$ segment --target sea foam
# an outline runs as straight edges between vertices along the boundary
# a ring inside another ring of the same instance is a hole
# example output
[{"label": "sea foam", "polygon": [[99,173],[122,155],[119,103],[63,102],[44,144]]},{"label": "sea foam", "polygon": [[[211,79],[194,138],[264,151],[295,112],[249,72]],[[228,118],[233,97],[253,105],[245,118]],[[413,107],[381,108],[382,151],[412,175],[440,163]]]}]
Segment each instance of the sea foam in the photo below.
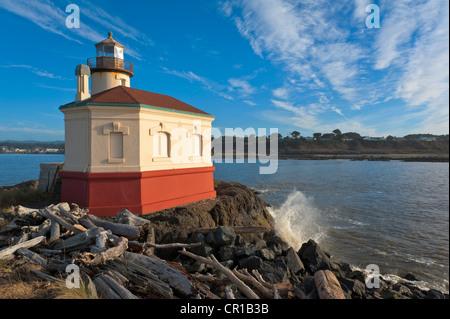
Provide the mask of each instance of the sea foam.
[{"label": "sea foam", "polygon": [[301,247],[301,245],[311,239],[319,243],[321,239],[325,236],[324,229],[320,224],[321,211],[315,206],[313,197],[309,197],[300,191],[294,190],[280,207],[269,207],[269,211],[274,218],[275,222],[275,229],[278,235],[284,239],[290,246],[297,250]]}]

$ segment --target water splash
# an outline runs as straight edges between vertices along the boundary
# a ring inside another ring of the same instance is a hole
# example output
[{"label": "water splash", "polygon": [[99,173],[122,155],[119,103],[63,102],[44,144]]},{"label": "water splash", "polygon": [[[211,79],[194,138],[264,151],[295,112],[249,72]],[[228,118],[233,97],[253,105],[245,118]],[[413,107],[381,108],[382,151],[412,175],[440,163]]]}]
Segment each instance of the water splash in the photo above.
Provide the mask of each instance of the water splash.
[{"label": "water splash", "polygon": [[275,230],[279,236],[285,240],[292,247],[297,250],[301,247],[301,245],[311,239],[319,243],[321,239],[325,236],[324,229],[320,224],[321,212],[315,205],[312,197],[309,197],[299,191],[293,191],[287,198],[285,202],[278,208],[270,207],[269,211],[274,218],[275,222]]}]

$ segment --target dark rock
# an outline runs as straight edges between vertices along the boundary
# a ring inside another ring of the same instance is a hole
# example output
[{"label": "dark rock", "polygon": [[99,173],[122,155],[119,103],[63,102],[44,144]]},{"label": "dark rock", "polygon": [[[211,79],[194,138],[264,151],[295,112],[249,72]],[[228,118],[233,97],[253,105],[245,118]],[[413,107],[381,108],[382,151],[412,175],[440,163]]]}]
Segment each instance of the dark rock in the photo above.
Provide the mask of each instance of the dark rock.
[{"label": "dark rock", "polygon": [[250,257],[246,257],[239,260],[239,267],[242,269],[246,268],[246,269],[250,271],[254,269],[258,269],[259,270],[263,264],[264,264],[262,259],[260,257],[254,256],[248,256]]},{"label": "dark rock", "polygon": [[304,265],[307,271],[314,273],[319,270],[326,270],[324,269],[332,270],[333,266],[332,262],[328,256],[319,246],[316,242],[310,239],[308,242],[303,244],[298,252],[298,254]]},{"label": "dark rock", "polygon": [[347,278],[354,279],[365,283],[366,282],[366,278],[365,274],[361,271],[357,270],[355,270],[353,271],[347,275]]},{"label": "dark rock", "polygon": [[159,244],[181,242],[185,242],[189,236],[195,229],[204,228],[212,228],[220,226],[229,226],[233,227],[238,226],[249,227],[258,226],[265,227],[272,231],[274,224],[273,218],[267,210],[265,202],[257,196],[245,185],[238,183],[233,183],[217,182],[217,197],[212,199],[196,202],[139,216],[150,221],[155,233],[155,242]]},{"label": "dark rock", "polygon": [[301,282],[295,285],[295,287],[296,287],[302,291],[307,295],[314,289],[315,289],[315,282],[313,277],[308,275],[306,276],[305,276]]},{"label": "dark rock", "polygon": [[264,240],[261,239],[257,241],[253,246],[253,247],[255,250],[259,250],[263,248],[267,247],[267,244],[265,240]]},{"label": "dark rock", "polygon": [[239,248],[236,250],[235,257],[236,258],[238,259],[253,256],[255,256],[255,250],[251,247],[247,247],[243,248]]},{"label": "dark rock", "polygon": [[421,290],[417,288],[413,288],[412,290],[411,288],[412,293],[412,297],[410,298],[415,299],[426,299],[426,291],[425,293],[421,291]]},{"label": "dark rock", "polygon": [[289,269],[295,274],[299,273],[303,273],[305,270],[303,263],[298,255],[294,250],[293,248],[290,248],[287,253],[285,257],[286,264]]},{"label": "dark rock", "polygon": [[311,291],[306,297],[306,299],[320,299],[316,288],[313,288],[315,289]]},{"label": "dark rock", "polygon": [[244,247],[248,245],[244,238],[242,236],[238,235],[237,234],[234,244],[236,246]]},{"label": "dark rock", "polygon": [[418,281],[418,280],[414,274],[409,273],[405,275],[404,274],[403,278],[410,281]]},{"label": "dark rock", "polygon": [[341,287],[346,287],[352,294],[352,296],[357,296],[360,298],[364,297],[366,294],[366,288],[365,284],[358,280],[354,279],[350,279],[341,277],[337,277],[338,280],[341,285]]},{"label": "dark rock", "polygon": [[228,226],[220,226],[213,232],[209,234],[206,238],[206,242],[213,246],[214,247],[219,247],[225,245],[233,244],[237,236],[233,228]]},{"label": "dark rock", "polygon": [[258,270],[266,281],[273,284],[278,283],[288,282],[289,280],[289,272],[287,266],[282,262],[272,262],[266,261],[260,266]]},{"label": "dark rock", "polygon": [[220,246],[219,257],[221,261],[231,260],[234,260],[237,252],[238,248],[234,246],[222,246],[221,248]]},{"label": "dark rock", "polygon": [[399,293],[396,291],[389,289],[379,292],[382,299],[399,299]]},{"label": "dark rock", "polygon": [[209,255],[213,252],[214,248],[210,246],[210,245],[206,243],[204,235],[200,233],[193,233],[188,239],[189,244],[190,243],[195,243],[200,242],[201,246],[194,247],[190,248],[190,251],[195,254],[205,257],[211,256]]},{"label": "dark rock", "polygon": [[426,295],[426,299],[445,299],[445,298],[444,294],[439,291],[434,289],[430,289],[427,293]]},{"label": "dark rock", "polygon": [[412,297],[413,294],[409,288],[405,286],[398,283],[397,283],[393,285],[393,290],[398,292],[402,295],[410,297]]},{"label": "dark rock", "polygon": [[256,254],[264,260],[269,261],[270,261],[276,258],[276,254],[274,251],[267,248],[263,248],[261,249],[256,251]]},{"label": "dark rock", "polygon": [[276,253],[280,255],[283,254],[289,250],[290,246],[285,242],[278,236],[275,236],[267,240],[267,247],[272,250]]}]

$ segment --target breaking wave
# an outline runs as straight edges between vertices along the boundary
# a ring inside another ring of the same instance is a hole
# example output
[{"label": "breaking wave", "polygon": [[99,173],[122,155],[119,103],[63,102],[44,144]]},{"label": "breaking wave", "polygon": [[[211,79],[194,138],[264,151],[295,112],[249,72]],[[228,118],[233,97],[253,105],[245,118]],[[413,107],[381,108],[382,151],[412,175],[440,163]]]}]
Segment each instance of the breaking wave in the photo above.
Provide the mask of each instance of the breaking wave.
[{"label": "breaking wave", "polygon": [[279,236],[285,240],[292,247],[297,250],[301,247],[301,245],[311,239],[319,243],[321,239],[325,236],[324,229],[320,224],[321,212],[315,205],[312,197],[309,197],[299,191],[293,191],[287,198],[283,204],[279,207],[269,207],[269,211],[274,218],[275,222],[275,230]]}]

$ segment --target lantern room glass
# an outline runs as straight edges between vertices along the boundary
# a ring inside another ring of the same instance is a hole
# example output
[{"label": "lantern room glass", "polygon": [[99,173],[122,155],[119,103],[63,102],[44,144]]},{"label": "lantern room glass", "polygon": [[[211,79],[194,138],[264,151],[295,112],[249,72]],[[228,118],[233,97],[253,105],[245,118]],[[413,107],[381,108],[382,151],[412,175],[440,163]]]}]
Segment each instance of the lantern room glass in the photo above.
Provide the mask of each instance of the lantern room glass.
[{"label": "lantern room glass", "polygon": [[116,45],[105,45],[97,47],[97,57],[114,57],[120,59],[124,59],[124,52],[123,48],[115,46]]}]

